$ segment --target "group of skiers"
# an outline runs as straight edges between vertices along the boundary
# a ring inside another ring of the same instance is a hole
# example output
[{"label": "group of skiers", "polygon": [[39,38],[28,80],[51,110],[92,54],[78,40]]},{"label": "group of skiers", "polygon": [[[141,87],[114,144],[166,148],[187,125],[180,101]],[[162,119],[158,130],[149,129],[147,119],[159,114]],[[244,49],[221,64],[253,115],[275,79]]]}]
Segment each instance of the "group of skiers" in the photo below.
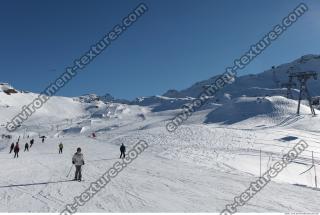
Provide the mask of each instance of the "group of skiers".
[{"label": "group of skiers", "polygon": [[[75,171],[75,175],[74,180],[77,181],[81,181],[82,179],[82,166],[85,164],[83,155],[81,151],[81,148],[79,147],[74,155],[73,154],[72,160],[72,164],[75,165],[76,170]],[[10,153],[14,152],[14,158],[18,158],[20,149],[19,144],[20,136],[18,140],[15,145],[13,142],[10,147]],[[123,143],[122,143],[120,147],[120,158],[124,159],[125,157],[126,148]],[[59,150],[59,154],[62,154],[63,152],[63,145],[61,141],[60,144],[58,146]],[[25,147],[24,151],[29,151],[29,145],[28,141],[25,145]],[[31,139],[30,142],[30,149],[34,143],[34,139]],[[42,138],[42,142],[44,142],[45,136],[39,138]]]},{"label": "group of skiers", "polygon": [[[19,137],[17,142],[16,143],[16,144],[13,143],[11,144],[9,153],[12,154],[10,153],[14,152],[14,158],[18,158],[19,156],[20,147],[19,145],[20,137]],[[24,152],[29,151],[29,147],[30,149],[34,143],[34,139],[31,139],[30,141],[30,145],[29,142],[26,143],[24,148]],[[39,137],[42,138],[42,142],[44,142],[44,138],[47,138],[43,136],[44,137]]]},{"label": "group of skiers", "polygon": [[[28,141],[25,145],[25,147],[24,151],[29,151],[29,145]],[[30,142],[30,149],[34,143],[34,139],[31,139]]]},{"label": "group of skiers", "polygon": [[[13,150],[14,154],[14,158],[18,158],[19,156],[20,147],[19,144],[19,138],[15,145],[13,142],[10,147],[10,152],[8,153],[12,153]],[[25,145],[24,151],[29,151],[29,144],[28,141]],[[34,143],[34,139],[31,139],[30,142],[30,149]]]}]

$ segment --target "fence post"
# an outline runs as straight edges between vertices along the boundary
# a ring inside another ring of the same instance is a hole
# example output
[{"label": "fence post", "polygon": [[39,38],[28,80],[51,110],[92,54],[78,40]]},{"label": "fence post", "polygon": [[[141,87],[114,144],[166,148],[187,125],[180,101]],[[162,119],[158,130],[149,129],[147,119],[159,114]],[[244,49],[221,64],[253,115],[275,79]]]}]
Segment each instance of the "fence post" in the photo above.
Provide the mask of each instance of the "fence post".
[{"label": "fence post", "polygon": [[261,168],[262,164],[262,157],[261,153],[262,155],[261,150],[260,148],[260,176],[261,178],[262,170]]},{"label": "fence post", "polygon": [[312,163],[314,168],[315,178],[315,187],[318,188],[317,183],[317,177],[316,166],[314,161],[314,157],[313,153],[314,153],[312,150]]}]

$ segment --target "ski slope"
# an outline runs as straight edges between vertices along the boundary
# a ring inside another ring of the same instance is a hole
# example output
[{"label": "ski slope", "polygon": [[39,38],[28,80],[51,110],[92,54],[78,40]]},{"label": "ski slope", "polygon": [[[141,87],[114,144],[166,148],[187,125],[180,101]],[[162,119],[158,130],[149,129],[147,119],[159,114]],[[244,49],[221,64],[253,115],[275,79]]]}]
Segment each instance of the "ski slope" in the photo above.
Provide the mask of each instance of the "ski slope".
[{"label": "ski slope", "polygon": [[[262,170],[266,171],[271,164],[276,161],[300,140],[305,140],[309,145],[308,149],[293,163],[246,205],[239,212],[313,212],[320,211],[320,206],[317,202],[320,196],[320,192],[310,188],[314,187],[313,172],[299,175],[311,165],[311,151],[314,151],[316,163],[320,164],[319,132],[318,131],[319,117],[310,117],[308,107],[303,106],[301,116],[295,116],[296,102],[277,96],[258,99],[254,97],[245,97],[232,100],[224,106],[217,106],[197,112],[174,133],[168,133],[165,129],[165,122],[179,112],[179,110],[151,111],[152,108],[114,103],[106,104],[98,102],[92,103],[82,103],[74,99],[55,97],[29,121],[14,133],[14,141],[20,135],[20,147],[31,138],[37,140],[29,152],[20,152],[20,159],[13,159],[13,155],[8,153],[10,141],[2,138],[1,143],[0,160],[4,161],[0,172],[0,212],[61,212],[66,204],[72,203],[75,196],[79,195],[110,168],[118,160],[120,144],[124,143],[129,149],[140,140],[145,140],[150,147],[122,172],[104,189],[85,205],[79,208],[79,212],[219,212],[254,181],[259,175],[259,154],[262,150]],[[73,169],[71,175],[66,177],[71,165],[71,158],[78,146],[82,148],[86,163],[83,170],[83,182],[70,182],[73,176]],[[33,94],[18,94],[19,100],[14,97],[8,98],[1,94],[0,99],[3,105],[15,106],[10,111],[14,112],[19,109],[19,105],[32,99]],[[3,124],[9,115],[7,109],[3,108],[1,114]],[[63,155],[58,155],[58,145],[61,141],[64,145]],[[39,135],[47,135],[46,143],[40,143]],[[97,133],[97,139],[88,137],[93,132]],[[92,113],[101,113],[101,117],[93,117]],[[2,126],[1,133],[7,133]]]}]

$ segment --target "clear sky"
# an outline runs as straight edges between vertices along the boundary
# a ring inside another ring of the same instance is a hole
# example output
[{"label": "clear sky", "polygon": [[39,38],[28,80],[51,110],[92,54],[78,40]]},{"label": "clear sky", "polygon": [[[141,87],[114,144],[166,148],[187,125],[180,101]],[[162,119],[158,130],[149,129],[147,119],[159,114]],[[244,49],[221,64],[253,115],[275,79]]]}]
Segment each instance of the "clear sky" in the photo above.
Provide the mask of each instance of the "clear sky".
[{"label": "clear sky", "polygon": [[[259,40],[302,1],[292,0],[158,0],[144,0],[150,10],[122,35],[103,53],[63,89],[57,95],[76,96],[88,93],[104,94],[109,93],[119,98],[132,99],[139,96],[159,95],[170,89],[183,89],[197,82],[221,73],[238,57],[248,50],[250,45]],[[2,82],[8,82],[18,89],[40,92],[59,76],[67,66],[72,65],[74,59],[78,58],[115,25],[121,22],[124,17],[142,1],[132,0],[46,0],[1,0],[0,5],[0,73]],[[260,73],[274,65],[288,62],[306,54],[319,54],[320,42],[320,2],[316,0],[306,0],[310,10],[241,73]]]}]

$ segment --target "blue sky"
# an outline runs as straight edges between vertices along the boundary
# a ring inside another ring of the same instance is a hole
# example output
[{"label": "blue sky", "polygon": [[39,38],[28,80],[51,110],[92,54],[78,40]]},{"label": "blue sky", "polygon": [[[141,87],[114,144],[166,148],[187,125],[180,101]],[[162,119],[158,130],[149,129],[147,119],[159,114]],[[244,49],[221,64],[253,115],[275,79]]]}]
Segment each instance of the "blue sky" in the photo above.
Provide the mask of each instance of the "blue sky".
[{"label": "blue sky", "polygon": [[[76,96],[88,93],[104,94],[111,93],[114,97],[132,99],[139,96],[159,95],[170,89],[183,89],[197,82],[221,73],[237,58],[247,51],[250,45],[259,40],[302,1],[292,0],[270,0],[266,1],[246,0],[145,0],[150,10],[114,42],[111,46],[57,94],[65,96]],[[35,92],[40,92],[61,74],[67,66],[72,65],[74,59],[78,58],[133,9],[142,1],[131,0],[68,0],[45,1],[41,0],[1,0],[0,5],[0,59],[1,81],[11,83],[14,87]],[[291,61],[305,54],[319,54],[320,36],[320,2],[315,0],[305,1],[309,7],[309,12],[305,15],[247,67],[241,74],[261,72],[273,66]]]}]

